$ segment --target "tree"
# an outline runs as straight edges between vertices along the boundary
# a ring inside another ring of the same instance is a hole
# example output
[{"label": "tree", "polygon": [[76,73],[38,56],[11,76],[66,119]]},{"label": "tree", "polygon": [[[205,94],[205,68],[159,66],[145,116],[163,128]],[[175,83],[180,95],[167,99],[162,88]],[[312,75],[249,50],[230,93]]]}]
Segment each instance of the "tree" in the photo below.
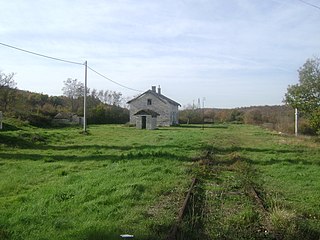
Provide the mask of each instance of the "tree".
[{"label": "tree", "polygon": [[36,110],[38,114],[40,110],[48,101],[48,95],[35,93],[32,93],[28,96],[27,101],[30,104],[31,108],[36,109]]},{"label": "tree", "polygon": [[112,96],[113,100],[112,105],[119,106],[120,106],[122,99],[122,93],[120,92],[115,92],[115,90],[112,94]]},{"label": "tree", "polygon": [[110,91],[106,90],[103,95],[103,100],[102,102],[106,104],[110,104],[111,106],[112,100],[112,95]]},{"label": "tree", "polygon": [[15,80],[14,82],[14,78],[13,80],[15,74],[13,73],[11,73],[7,75],[3,73],[0,70],[0,89],[7,87],[12,88],[14,88],[16,85]]},{"label": "tree", "polygon": [[50,98],[49,96],[49,101],[54,107],[61,106],[64,104],[64,99],[61,97],[55,96],[51,96]]},{"label": "tree", "polygon": [[294,85],[289,86],[285,95],[285,102],[298,110],[306,115],[310,122],[311,127],[320,134],[320,58],[316,57],[306,61],[302,67],[298,70],[299,74],[299,83]]},{"label": "tree", "polygon": [[16,83],[14,80],[14,73],[11,73],[7,75],[1,72],[0,73],[0,100],[3,110],[6,111],[10,103],[14,102],[16,98]]},{"label": "tree", "polygon": [[203,115],[203,113],[201,109],[194,109],[190,104],[187,108],[179,112],[179,121],[182,123],[192,124],[197,123],[199,124],[203,122],[202,113]]},{"label": "tree", "polygon": [[71,110],[72,112],[76,112],[79,106],[78,106],[79,104],[76,105],[76,99],[77,101],[80,97],[84,96],[84,87],[83,83],[77,81],[79,80],[75,79],[68,78],[65,82],[64,80],[64,87],[62,88],[63,94],[69,98],[70,98],[71,102]]},{"label": "tree", "polygon": [[236,109],[235,109],[231,111],[230,116],[228,120],[229,122],[238,123],[243,123],[243,112]]},{"label": "tree", "polygon": [[258,109],[251,109],[245,112],[243,117],[244,123],[249,124],[261,124],[263,123],[262,114],[260,110]]}]

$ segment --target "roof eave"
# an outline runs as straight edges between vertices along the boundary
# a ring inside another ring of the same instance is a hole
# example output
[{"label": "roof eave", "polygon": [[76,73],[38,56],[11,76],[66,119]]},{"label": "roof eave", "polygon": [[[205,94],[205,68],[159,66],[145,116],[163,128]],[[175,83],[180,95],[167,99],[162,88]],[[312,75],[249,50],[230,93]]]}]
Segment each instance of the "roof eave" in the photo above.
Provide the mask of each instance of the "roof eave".
[{"label": "roof eave", "polygon": [[161,94],[159,94],[151,90],[149,90],[145,92],[136,97],[131,100],[128,101],[127,104],[133,103],[132,102],[137,100],[144,95],[148,93],[152,94],[153,95],[163,102],[165,103],[168,102],[171,104],[178,106],[182,107],[180,106],[182,105],[169,98]]}]

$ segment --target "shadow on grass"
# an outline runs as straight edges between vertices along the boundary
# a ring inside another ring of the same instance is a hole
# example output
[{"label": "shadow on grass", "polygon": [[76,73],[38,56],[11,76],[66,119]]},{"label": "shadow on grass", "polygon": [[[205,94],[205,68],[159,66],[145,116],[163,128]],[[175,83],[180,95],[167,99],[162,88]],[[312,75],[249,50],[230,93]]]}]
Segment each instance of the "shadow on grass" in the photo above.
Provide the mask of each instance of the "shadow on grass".
[{"label": "shadow on grass", "polygon": [[208,128],[213,129],[226,129],[229,127],[226,125],[215,125],[209,124],[211,125],[206,124],[202,125],[203,124],[199,124],[195,125],[180,125],[175,128],[183,128],[200,129],[210,129]]},{"label": "shadow on grass", "polygon": [[84,236],[80,239],[91,240],[115,240],[124,239],[121,236],[114,233],[110,233],[103,230],[89,230],[88,232],[83,234]]},{"label": "shadow on grass", "polygon": [[[22,149],[52,150],[58,152],[53,154],[11,153],[1,153],[0,158],[18,160],[43,160],[47,162],[64,161],[76,162],[77,161],[103,161],[105,160],[116,161],[138,159],[163,158],[164,159],[188,161],[197,160],[192,158],[186,154],[184,155],[172,153],[172,149],[178,149],[178,152],[197,151],[203,151],[205,156],[201,156],[201,158],[207,158],[211,155],[226,155],[243,152],[258,153],[281,155],[281,159],[277,159],[274,157],[268,160],[256,160],[246,159],[247,162],[256,165],[269,165],[286,163],[289,164],[316,165],[320,166],[320,161],[303,160],[299,159],[293,159],[289,156],[285,156],[282,154],[298,154],[305,153],[306,150],[298,150],[259,148],[240,147],[236,146],[226,147],[219,147],[207,146],[199,147],[195,146],[163,145],[156,146],[152,145],[135,145],[131,146],[101,145],[96,144],[90,145],[55,146],[38,143],[33,143],[29,140],[26,140],[12,136],[5,136],[4,138],[0,138],[0,143],[5,143],[14,146],[20,145]],[[230,162],[230,159],[223,158],[216,162],[211,163],[221,165],[228,164],[232,164],[239,159],[233,158],[234,162]],[[123,153],[118,154],[108,154],[104,152],[109,150],[118,150]],[[63,154],[63,152],[68,150],[74,150],[78,152],[75,154],[70,153]],[[89,152],[82,155],[77,153],[85,149]],[[36,136],[32,138],[37,138]]]},{"label": "shadow on grass", "polygon": [[4,226],[0,225],[0,239],[3,240],[11,239],[11,235],[10,231],[5,228]]},{"label": "shadow on grass", "polygon": [[143,159],[147,160],[154,159],[165,159],[183,161],[191,161],[190,157],[178,155],[167,152],[159,151],[155,151],[143,152],[137,151],[139,152],[125,153],[120,155],[112,154],[101,154],[79,155],[62,155],[64,154],[59,155],[55,154],[56,155],[37,154],[21,153],[1,153],[0,158],[4,159],[15,160],[28,160],[39,161],[44,160],[45,162],[49,162],[66,161],[71,162],[94,161],[113,161],[111,162],[134,160],[139,160]]},{"label": "shadow on grass", "polygon": [[[105,145],[93,144],[91,145],[66,145],[62,146],[46,145],[40,145],[34,146],[38,149],[43,150],[55,150],[59,151],[70,150],[84,150],[82,149],[91,150],[119,150],[123,151],[136,150],[141,150],[154,151],[157,149],[169,149],[180,148],[181,150],[181,145],[172,145],[174,144],[168,145],[170,144],[164,145],[146,145],[148,144],[142,145]],[[192,148],[192,150],[197,150],[194,148]]]},{"label": "shadow on grass", "polygon": [[[296,156],[302,153],[307,153],[307,150],[297,149],[287,150],[289,149],[278,149],[260,148],[238,147],[239,146],[225,147],[226,148],[208,146],[207,148],[203,148],[207,151],[207,155],[216,155],[214,154],[222,155],[226,155],[226,156],[231,154],[244,152],[257,153],[273,154],[270,160],[260,160],[244,159],[250,164],[266,166],[267,165],[282,164],[284,163],[289,164],[316,165],[320,166],[320,161],[309,160],[303,159],[292,159],[292,155]],[[219,160],[219,164],[224,164],[230,163],[230,160]],[[283,154],[291,154],[291,156],[286,156]],[[282,156],[278,158],[277,156]],[[233,159],[236,160],[238,159]]]},{"label": "shadow on grass", "polygon": [[172,131],[188,129],[201,129],[199,130],[208,129],[226,129],[229,127],[225,125],[212,125],[204,124],[206,125],[199,124],[195,124],[197,125],[181,125],[169,127],[160,127],[155,130],[158,131]]},{"label": "shadow on grass", "polygon": [[101,231],[97,230],[99,231],[91,231],[88,233],[82,238],[79,239],[90,240],[113,240],[130,239],[149,240],[156,240],[163,239],[153,235],[149,236],[135,235],[133,234],[134,237],[133,238],[123,237],[120,236],[115,234],[106,232],[102,230]]},{"label": "shadow on grass", "polygon": [[[109,232],[105,230],[101,229],[92,229],[84,231],[81,235],[79,239],[92,240],[111,240],[128,239],[128,237],[121,237],[121,235],[133,235],[133,238],[129,238],[129,239],[150,240],[154,240],[165,239],[170,228],[170,226],[164,225],[151,224],[147,230],[150,233],[144,233],[140,230],[125,231],[120,229],[115,229],[114,232]],[[121,226],[121,228],[128,228],[128,226]]]},{"label": "shadow on grass", "polygon": [[2,132],[13,131],[21,130],[21,128],[17,128],[19,127],[6,123],[3,123],[3,129],[1,130]]},{"label": "shadow on grass", "polygon": [[315,165],[320,166],[320,162],[306,160],[294,159],[271,159],[269,160],[265,160],[261,161],[257,160],[249,160],[247,161],[251,164],[264,166],[278,164],[282,164],[284,163],[290,165],[304,165],[308,166]]},{"label": "shadow on grass", "polygon": [[306,152],[306,150],[296,149],[289,150],[287,149],[277,149],[265,148],[261,148],[241,147],[237,146],[225,147],[217,147],[208,146],[204,147],[205,150],[210,151],[215,154],[226,154],[234,152],[247,152],[266,153],[301,153]]},{"label": "shadow on grass", "polygon": [[29,139],[25,139],[19,136],[14,136],[2,135],[0,139],[0,144],[3,144],[9,147],[18,147],[23,149],[28,148],[32,148],[37,147],[35,148],[39,147],[33,142]]}]

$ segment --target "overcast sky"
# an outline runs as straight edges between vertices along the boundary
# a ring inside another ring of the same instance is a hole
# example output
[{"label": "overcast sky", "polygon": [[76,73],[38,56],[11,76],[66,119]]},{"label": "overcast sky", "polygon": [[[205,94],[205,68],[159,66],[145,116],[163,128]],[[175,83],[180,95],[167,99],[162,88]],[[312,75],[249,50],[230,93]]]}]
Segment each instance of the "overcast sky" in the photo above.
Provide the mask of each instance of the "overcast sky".
[{"label": "overcast sky", "polygon": [[[125,86],[143,91],[148,90],[153,85],[161,85],[162,93],[185,106],[204,98],[206,107],[226,108],[258,105],[272,105],[281,104],[288,85],[298,83],[298,70],[308,58],[320,55],[320,9],[311,6],[299,0],[123,0],[119,1],[99,0],[30,0],[0,1],[0,42],[42,54],[82,63],[87,60],[90,67]],[[0,45],[0,70],[5,73],[15,72],[18,88],[52,95],[62,95],[63,81],[71,77],[84,82],[84,66],[69,64],[35,56]],[[88,76],[88,87],[99,89],[121,91],[125,97],[132,97],[140,93],[119,86],[89,71]],[[308,3],[320,6],[320,0],[304,0]]]}]

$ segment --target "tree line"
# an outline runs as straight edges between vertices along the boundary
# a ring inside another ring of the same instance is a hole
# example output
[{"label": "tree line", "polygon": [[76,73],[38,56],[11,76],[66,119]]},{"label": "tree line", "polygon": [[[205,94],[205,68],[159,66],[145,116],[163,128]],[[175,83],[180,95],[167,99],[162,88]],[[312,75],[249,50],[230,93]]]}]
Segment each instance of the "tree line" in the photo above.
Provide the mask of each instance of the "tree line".
[{"label": "tree line", "polygon": [[[186,109],[180,111],[180,122],[185,124],[189,123],[204,124],[225,123],[258,125],[279,132],[294,134],[294,108],[288,105],[279,105],[277,106],[254,106],[241,108],[229,109],[214,109],[206,108],[204,109],[187,107]],[[303,113],[299,117],[299,131],[301,134],[314,135],[316,134],[316,130],[312,128],[309,121]]]},{"label": "tree line", "polygon": [[[41,127],[52,125],[52,121],[58,113],[65,113],[74,114],[79,116],[83,116],[84,85],[76,79],[69,78],[63,82],[62,96],[50,96],[46,94],[36,93],[17,89],[17,84],[14,79],[15,73],[6,74],[0,71],[0,111],[3,111],[5,115],[21,119],[28,122],[33,125]],[[87,113],[88,123],[125,123],[129,121],[129,110],[121,106],[125,104],[121,92],[106,90],[87,89]]]}]

